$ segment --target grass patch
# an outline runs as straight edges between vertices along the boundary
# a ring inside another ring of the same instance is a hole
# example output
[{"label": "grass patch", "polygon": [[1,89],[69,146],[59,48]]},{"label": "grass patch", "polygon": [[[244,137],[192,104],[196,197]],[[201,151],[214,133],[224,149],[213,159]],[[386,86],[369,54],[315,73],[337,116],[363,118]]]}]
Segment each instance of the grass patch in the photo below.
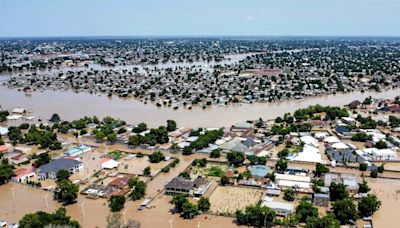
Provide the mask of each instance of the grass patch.
[{"label": "grass patch", "polygon": [[216,166],[212,166],[209,170],[208,172],[208,176],[211,176],[220,177],[224,176],[224,172],[220,167]]},{"label": "grass patch", "polygon": [[121,159],[124,154],[124,152],[116,150],[116,151],[109,152],[108,155],[111,159],[116,160],[117,160]]}]

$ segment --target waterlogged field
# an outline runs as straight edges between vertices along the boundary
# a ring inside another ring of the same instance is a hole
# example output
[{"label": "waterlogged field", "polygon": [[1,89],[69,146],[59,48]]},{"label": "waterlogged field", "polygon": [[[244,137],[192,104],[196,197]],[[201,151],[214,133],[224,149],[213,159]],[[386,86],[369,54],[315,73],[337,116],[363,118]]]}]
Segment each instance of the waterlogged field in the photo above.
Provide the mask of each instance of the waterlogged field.
[{"label": "waterlogged field", "polygon": [[229,214],[233,215],[237,211],[235,210],[244,209],[248,206],[256,204],[262,197],[265,191],[260,189],[247,188],[243,187],[222,186],[218,186],[211,195],[209,199],[210,199],[211,207],[210,211],[215,214],[224,214],[228,215]]}]

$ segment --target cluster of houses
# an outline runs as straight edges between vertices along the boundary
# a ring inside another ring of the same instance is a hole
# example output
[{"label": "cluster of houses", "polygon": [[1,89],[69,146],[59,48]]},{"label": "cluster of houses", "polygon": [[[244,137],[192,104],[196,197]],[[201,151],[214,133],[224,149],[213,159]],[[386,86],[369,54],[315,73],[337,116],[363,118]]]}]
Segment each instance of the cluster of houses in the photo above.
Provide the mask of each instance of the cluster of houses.
[{"label": "cluster of houses", "polygon": [[[16,175],[12,180],[19,183],[23,183],[30,180],[34,177],[39,180],[52,179],[56,179],[58,171],[63,170],[68,170],[72,174],[79,173],[83,171],[84,165],[79,159],[79,155],[92,151],[92,147],[85,145],[78,145],[80,146],[70,148],[65,151],[64,156],[52,160],[48,163],[35,168],[19,168],[15,170]],[[25,157],[27,157],[27,150],[31,151],[31,147],[24,147],[22,148],[18,147],[14,147],[12,152],[10,152],[5,156],[9,156],[17,151],[25,149]],[[35,155],[39,155],[46,152],[42,151]]]},{"label": "cluster of houses", "polygon": [[112,173],[107,176],[112,179],[109,183],[105,183],[101,182],[92,184],[81,191],[81,194],[85,195],[89,198],[95,199],[99,197],[105,198],[109,198],[113,195],[125,195],[129,192],[131,191],[131,190],[128,185],[129,181],[130,178],[135,176],[134,175],[128,174],[115,174],[115,175]]}]

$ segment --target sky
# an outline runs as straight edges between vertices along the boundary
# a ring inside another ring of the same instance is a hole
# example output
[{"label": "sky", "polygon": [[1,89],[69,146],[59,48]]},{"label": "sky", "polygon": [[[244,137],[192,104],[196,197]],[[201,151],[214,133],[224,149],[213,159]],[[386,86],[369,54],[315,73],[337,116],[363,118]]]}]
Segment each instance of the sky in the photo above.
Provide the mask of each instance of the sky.
[{"label": "sky", "polygon": [[0,0],[0,37],[95,36],[225,36],[233,35],[238,36],[254,35],[259,36],[400,36],[400,0],[78,0]]}]

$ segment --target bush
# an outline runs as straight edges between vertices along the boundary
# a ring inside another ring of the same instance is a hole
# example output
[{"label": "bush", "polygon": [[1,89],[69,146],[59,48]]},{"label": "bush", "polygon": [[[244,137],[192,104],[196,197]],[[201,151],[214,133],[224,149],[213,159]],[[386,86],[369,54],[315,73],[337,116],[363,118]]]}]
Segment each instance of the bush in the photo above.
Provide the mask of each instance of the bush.
[{"label": "bush", "polygon": [[207,175],[209,176],[222,177],[224,176],[224,172],[222,171],[220,167],[216,166],[212,166],[210,170],[209,170]]},{"label": "bush", "polygon": [[380,208],[381,204],[381,203],[375,195],[368,195],[367,197],[363,197],[361,200],[358,204],[358,209],[362,217],[367,217],[371,216]]},{"label": "bush", "polygon": [[136,176],[135,178],[131,178],[128,183],[129,187],[134,190],[130,193],[130,198],[134,201],[144,197],[146,189],[146,184],[142,181],[140,181]]},{"label": "bush", "polygon": [[147,176],[151,174],[151,169],[149,166],[147,167],[143,170],[143,175],[146,175]]},{"label": "bush", "polygon": [[206,167],[207,163],[207,161],[204,157],[203,159],[195,159],[192,163],[193,166],[204,167]]},{"label": "bush", "polygon": [[294,201],[295,197],[295,191],[292,189],[286,189],[284,192],[284,194],[283,199],[287,201]]},{"label": "bush", "polygon": [[210,206],[211,206],[209,201],[208,198],[201,197],[198,203],[198,209],[203,212],[207,212],[210,208]]},{"label": "bush", "polygon": [[372,170],[370,173],[370,177],[375,178],[379,177],[378,176],[378,174],[377,170]]},{"label": "bush", "polygon": [[384,171],[384,164],[382,164],[378,167],[377,168],[377,172],[379,173],[383,173]]},{"label": "bush", "polygon": [[258,204],[254,206],[248,206],[244,211],[240,210],[236,211],[235,215],[236,217],[237,223],[240,225],[252,226],[257,227],[273,227],[275,220],[276,216],[275,212],[271,209],[267,207],[263,207],[259,204]]},{"label": "bush", "polygon": [[179,175],[179,177],[182,177],[189,180],[191,179],[190,174],[186,172],[181,172]]},{"label": "bush", "polygon": [[210,158],[219,158],[221,154],[221,150],[220,149],[217,149],[213,150],[210,154]]},{"label": "bush", "polygon": [[235,165],[233,166],[237,167],[243,164],[245,158],[243,153],[237,152],[231,152],[227,154],[227,158],[230,164]]},{"label": "bush", "polygon": [[125,197],[121,195],[117,196],[118,195],[112,195],[109,201],[109,206],[112,212],[116,212],[121,211],[124,207],[125,201],[126,201]]},{"label": "bush", "polygon": [[365,163],[360,163],[359,166],[359,170],[362,171],[366,171],[368,167],[369,166]]},{"label": "bush", "polygon": [[364,132],[359,132],[355,134],[354,134],[351,139],[353,141],[366,142],[368,140],[372,140],[372,136],[368,135]]},{"label": "bush", "polygon": [[154,152],[153,154],[149,155],[149,159],[151,163],[158,163],[166,159],[165,158],[165,157],[163,153],[159,151]]}]

